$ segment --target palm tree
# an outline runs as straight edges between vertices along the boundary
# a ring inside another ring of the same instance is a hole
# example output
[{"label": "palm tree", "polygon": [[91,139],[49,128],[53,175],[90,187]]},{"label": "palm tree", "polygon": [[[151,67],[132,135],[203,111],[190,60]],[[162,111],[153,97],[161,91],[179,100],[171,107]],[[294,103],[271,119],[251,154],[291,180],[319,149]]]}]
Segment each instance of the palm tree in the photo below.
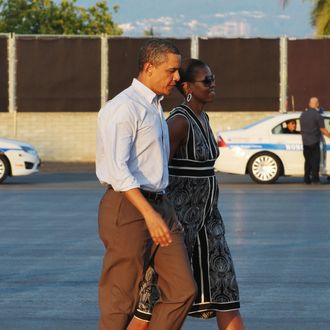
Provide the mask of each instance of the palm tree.
[{"label": "palm tree", "polygon": [[[311,23],[315,28],[315,35],[318,36],[330,35],[330,0],[310,0],[308,1],[313,1],[314,5],[311,15]],[[280,0],[281,5],[284,9],[289,1],[290,0]]]},{"label": "palm tree", "polygon": [[330,0],[317,0],[319,1],[314,1],[315,3],[314,8],[311,14],[311,18],[312,24],[315,28],[315,34],[318,36],[326,35],[330,35]]}]

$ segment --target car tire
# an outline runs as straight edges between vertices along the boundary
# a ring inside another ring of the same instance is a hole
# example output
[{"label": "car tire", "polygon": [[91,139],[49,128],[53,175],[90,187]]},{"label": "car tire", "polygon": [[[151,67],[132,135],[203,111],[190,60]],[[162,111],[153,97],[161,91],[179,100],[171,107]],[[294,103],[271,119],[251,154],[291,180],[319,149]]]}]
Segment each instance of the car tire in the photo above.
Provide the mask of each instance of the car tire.
[{"label": "car tire", "polygon": [[252,180],[258,183],[264,183],[268,184],[276,182],[282,172],[282,164],[279,158],[275,155],[271,153],[267,152],[263,152],[255,155],[251,158],[248,164],[248,172]]},{"label": "car tire", "polygon": [[10,166],[8,161],[6,157],[2,155],[0,155],[0,183],[4,181],[7,177],[9,174],[10,170]]}]

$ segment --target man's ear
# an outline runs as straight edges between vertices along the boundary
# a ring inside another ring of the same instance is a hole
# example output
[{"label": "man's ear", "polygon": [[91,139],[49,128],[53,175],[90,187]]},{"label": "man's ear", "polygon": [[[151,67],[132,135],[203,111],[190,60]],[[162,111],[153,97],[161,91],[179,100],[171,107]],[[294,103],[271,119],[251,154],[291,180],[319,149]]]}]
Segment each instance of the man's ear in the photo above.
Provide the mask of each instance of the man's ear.
[{"label": "man's ear", "polygon": [[144,69],[145,73],[149,76],[152,74],[153,66],[151,63],[148,62],[144,64]]}]

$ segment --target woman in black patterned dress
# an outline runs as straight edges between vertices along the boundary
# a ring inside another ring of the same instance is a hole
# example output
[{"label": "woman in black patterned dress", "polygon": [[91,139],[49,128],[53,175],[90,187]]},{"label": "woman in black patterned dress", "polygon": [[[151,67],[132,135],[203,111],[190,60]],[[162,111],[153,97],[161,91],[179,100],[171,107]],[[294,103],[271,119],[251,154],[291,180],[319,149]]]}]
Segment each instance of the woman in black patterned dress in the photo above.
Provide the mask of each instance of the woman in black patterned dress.
[{"label": "woman in black patterned dress", "polygon": [[[207,319],[216,316],[219,329],[224,330],[242,330],[244,326],[239,311],[240,304],[238,287],[231,255],[225,239],[225,228],[217,206],[218,198],[218,186],[214,170],[214,164],[219,154],[218,148],[209,124],[208,116],[203,110],[205,104],[212,102],[215,96],[215,77],[208,66],[200,60],[191,59],[184,62],[180,70],[180,81],[177,86],[179,90],[185,97],[184,103],[172,110],[167,121],[169,127],[171,148],[169,169],[170,181],[167,192],[170,199],[174,205],[179,219],[185,229],[185,241],[195,279],[198,286],[198,295],[188,315]],[[151,317],[153,305],[159,297],[156,283],[157,279],[157,270],[150,266],[147,271],[140,292],[140,302],[134,317],[128,329],[147,329],[147,323]]]}]

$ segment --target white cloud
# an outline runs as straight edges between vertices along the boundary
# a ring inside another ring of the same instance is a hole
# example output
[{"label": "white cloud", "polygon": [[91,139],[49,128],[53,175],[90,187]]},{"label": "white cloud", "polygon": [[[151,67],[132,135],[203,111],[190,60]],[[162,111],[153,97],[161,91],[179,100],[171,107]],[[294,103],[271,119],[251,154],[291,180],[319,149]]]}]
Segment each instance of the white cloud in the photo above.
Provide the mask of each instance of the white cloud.
[{"label": "white cloud", "polygon": [[130,36],[142,36],[145,30],[152,28],[156,36],[157,35],[166,37],[177,36],[183,36],[188,37],[193,35],[197,35],[211,37],[248,37],[250,34],[250,26],[245,19],[240,19],[236,17],[238,19],[223,20],[223,22],[210,22],[206,20],[201,20],[194,19],[188,20],[183,17],[176,17],[162,16],[157,18],[143,19],[132,23],[120,24],[124,31],[125,35]]},{"label": "white cloud", "polygon": [[183,24],[191,29],[194,29],[200,25],[200,23],[196,20],[194,19],[188,22],[186,22]]},{"label": "white cloud", "polygon": [[218,18],[222,18],[226,17],[226,14],[224,13],[216,13],[214,16]]},{"label": "white cloud", "polygon": [[137,21],[138,24],[154,25],[163,24],[167,26],[173,25],[174,23],[173,18],[168,16],[160,16],[162,17],[154,18],[145,19]]},{"label": "white cloud", "polygon": [[276,17],[280,18],[278,19],[289,20],[292,18],[290,16],[286,15],[280,15]]},{"label": "white cloud", "polygon": [[129,32],[134,30],[135,28],[134,24],[130,23],[127,23],[123,24],[119,24],[119,27],[125,32],[123,33]]},{"label": "white cloud", "polygon": [[244,22],[240,21],[229,21],[222,24],[213,25],[208,28],[206,35],[209,37],[248,37],[249,35],[250,29],[249,25]]},{"label": "white cloud", "polygon": [[[312,7],[312,1],[308,1],[296,0],[283,11],[279,4],[279,0],[261,0],[255,1],[233,0],[229,1],[221,0],[208,2],[208,7],[203,6],[203,2],[199,1],[200,5],[195,7],[196,0],[191,1],[189,6],[184,6],[185,1],[177,1],[151,0],[138,1],[136,0],[128,0],[126,1],[120,1],[123,3],[118,13],[114,14],[114,18],[123,26],[126,36],[143,36],[143,30],[152,28],[158,35],[166,37],[170,36],[187,37],[193,35],[206,36],[207,30],[209,34],[218,34],[224,35],[228,30],[232,34],[236,31],[236,35],[247,34],[252,37],[276,37],[284,34],[298,37],[311,36],[313,30],[309,23],[308,16]],[[247,26],[235,29],[229,25],[224,25],[227,21],[232,22],[244,22]],[[79,1],[93,1],[91,0],[76,0]],[[152,17],[152,19],[146,19],[146,17]],[[149,10],[152,6],[152,12]]]},{"label": "white cloud", "polygon": [[241,16],[254,18],[259,19],[266,17],[266,14],[264,12],[258,11],[242,11],[237,13],[239,14],[237,15]]},{"label": "white cloud", "polygon": [[153,28],[155,35],[165,35],[169,36],[173,35],[173,27],[175,23],[173,18],[168,16],[162,16],[157,18],[151,18],[139,20],[122,24],[119,25],[123,30],[125,35],[130,36],[143,36],[145,30]]},{"label": "white cloud", "polygon": [[251,18],[260,19],[266,17],[266,15],[264,12],[260,11],[239,11],[235,12],[231,11],[232,12],[224,12],[216,13],[215,12],[214,17],[219,18],[237,17],[247,17]]},{"label": "white cloud", "polygon": [[163,31],[167,33],[172,31],[172,26],[162,26],[164,27],[160,27],[161,31]]}]

